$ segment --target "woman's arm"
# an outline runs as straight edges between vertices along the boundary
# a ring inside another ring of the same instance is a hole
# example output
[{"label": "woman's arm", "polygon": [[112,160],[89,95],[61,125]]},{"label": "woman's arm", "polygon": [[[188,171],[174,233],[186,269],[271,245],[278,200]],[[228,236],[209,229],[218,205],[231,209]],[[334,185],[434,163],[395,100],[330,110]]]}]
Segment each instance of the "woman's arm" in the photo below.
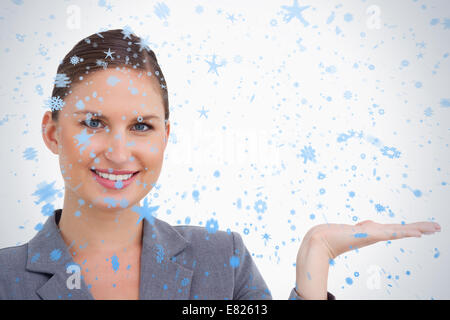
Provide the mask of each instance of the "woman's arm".
[{"label": "woman's arm", "polygon": [[439,224],[431,222],[420,222],[408,224],[380,224],[370,220],[366,220],[353,226],[342,224],[324,224],[316,226],[309,230],[303,240],[297,255],[296,268],[296,290],[299,296],[305,299],[327,299],[327,288],[328,272],[330,259],[334,259],[341,254],[348,251],[370,245],[377,242],[382,241],[399,239],[407,237],[421,237],[422,234],[431,234],[441,230]]}]

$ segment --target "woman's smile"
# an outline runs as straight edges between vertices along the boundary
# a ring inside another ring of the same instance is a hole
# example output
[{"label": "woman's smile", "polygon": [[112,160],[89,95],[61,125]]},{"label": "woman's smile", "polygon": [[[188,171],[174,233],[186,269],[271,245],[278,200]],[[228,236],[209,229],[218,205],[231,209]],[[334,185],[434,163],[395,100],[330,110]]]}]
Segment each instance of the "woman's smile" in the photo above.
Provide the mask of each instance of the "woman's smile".
[{"label": "woman's smile", "polygon": [[[95,181],[96,181],[105,188],[117,190],[126,188],[130,184],[135,181],[136,178],[140,171],[128,171],[120,170],[122,171],[117,170],[113,170],[112,171],[114,173],[107,173],[112,170],[106,170],[102,169],[90,169],[93,175]],[[120,172],[122,174],[116,174]]]}]

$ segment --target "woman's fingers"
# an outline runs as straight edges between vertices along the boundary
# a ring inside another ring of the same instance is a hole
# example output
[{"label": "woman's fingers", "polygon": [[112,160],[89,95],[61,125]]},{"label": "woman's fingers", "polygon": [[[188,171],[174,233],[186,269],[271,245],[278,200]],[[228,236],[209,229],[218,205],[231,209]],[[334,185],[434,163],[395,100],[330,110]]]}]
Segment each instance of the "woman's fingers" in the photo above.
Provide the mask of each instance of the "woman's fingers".
[{"label": "woman's fingers", "polygon": [[393,240],[408,237],[421,237],[422,234],[433,234],[433,233],[441,230],[439,224],[432,222],[419,222],[407,224],[382,224],[371,222],[366,222],[364,221],[358,226],[363,229],[369,234],[371,233],[375,239],[378,239],[378,241],[389,240]]}]

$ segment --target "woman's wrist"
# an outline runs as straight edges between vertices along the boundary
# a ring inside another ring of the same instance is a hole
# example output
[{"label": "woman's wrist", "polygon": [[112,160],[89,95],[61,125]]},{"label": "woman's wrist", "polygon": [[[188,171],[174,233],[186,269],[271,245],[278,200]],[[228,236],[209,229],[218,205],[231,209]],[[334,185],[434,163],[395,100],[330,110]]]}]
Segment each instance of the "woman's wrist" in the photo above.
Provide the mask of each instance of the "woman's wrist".
[{"label": "woman's wrist", "polygon": [[299,296],[304,299],[325,300],[327,299],[327,284],[329,265],[329,255],[325,246],[316,237],[306,237],[303,241],[297,255],[296,274],[296,286],[295,290]]}]

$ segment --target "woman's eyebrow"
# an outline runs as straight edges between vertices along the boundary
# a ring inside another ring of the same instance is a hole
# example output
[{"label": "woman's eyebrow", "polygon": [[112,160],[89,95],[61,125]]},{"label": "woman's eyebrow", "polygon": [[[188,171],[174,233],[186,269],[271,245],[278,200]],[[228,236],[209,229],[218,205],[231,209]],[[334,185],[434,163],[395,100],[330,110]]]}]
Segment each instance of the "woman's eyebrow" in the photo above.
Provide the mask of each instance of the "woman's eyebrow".
[{"label": "woman's eyebrow", "polygon": [[[81,114],[90,114],[94,117],[102,119],[108,120],[108,117],[104,116],[106,115],[99,114],[94,111],[85,110],[81,110],[73,113],[74,115]],[[160,117],[156,115],[152,114],[153,115],[137,115],[133,120],[142,119],[142,121],[153,118],[160,119]]]}]

